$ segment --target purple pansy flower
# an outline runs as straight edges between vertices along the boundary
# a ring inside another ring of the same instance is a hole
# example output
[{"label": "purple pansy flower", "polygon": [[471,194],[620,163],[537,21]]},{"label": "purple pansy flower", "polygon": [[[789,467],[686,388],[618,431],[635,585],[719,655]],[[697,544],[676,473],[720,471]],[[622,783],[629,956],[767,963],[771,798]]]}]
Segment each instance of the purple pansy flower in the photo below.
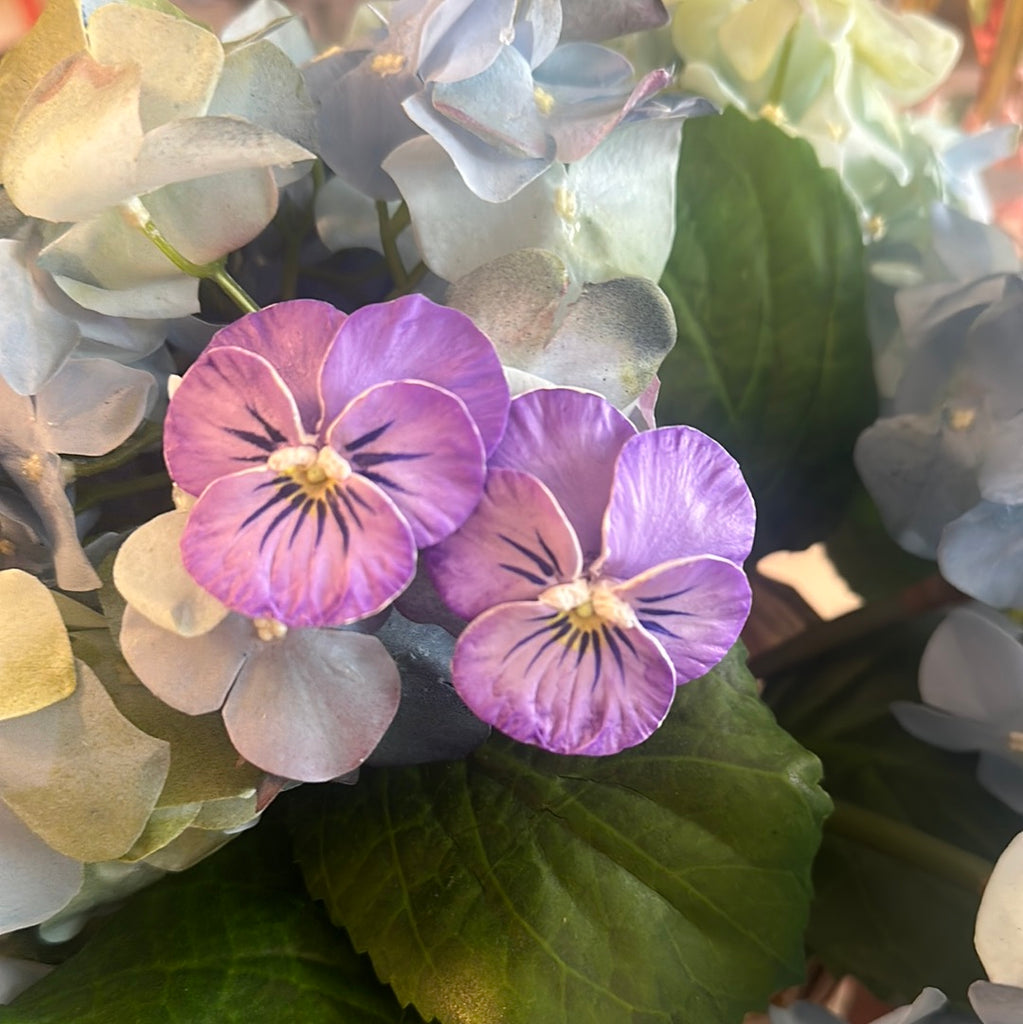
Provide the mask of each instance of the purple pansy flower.
[{"label": "purple pansy flower", "polygon": [[408,585],[415,571],[417,548],[439,542],[459,526],[478,503],[485,475],[485,456],[502,436],[509,400],[500,364],[489,340],[462,314],[415,294],[346,315],[325,303],[309,300],[285,302],[246,316],[219,332],[185,376],[171,401],[165,428],[165,455],[172,478],[185,492],[198,496],[180,543],[184,565],[196,581],[228,607],[250,618],[268,618],[297,627],[336,626],[362,619],[384,608]]},{"label": "purple pansy flower", "polygon": [[513,400],[505,435],[493,455],[482,503],[457,533],[423,554],[437,588],[455,613],[472,620],[459,639],[453,659],[453,682],[465,702],[479,717],[516,739],[564,754],[610,754],[643,741],[660,725],[669,710],[676,686],[704,674],[724,656],[735,640],[749,612],[750,588],[740,565],[751,549],[755,516],[752,498],[736,463],[716,442],[691,427],[671,427],[642,433],[599,395],[571,389],[533,390]]}]

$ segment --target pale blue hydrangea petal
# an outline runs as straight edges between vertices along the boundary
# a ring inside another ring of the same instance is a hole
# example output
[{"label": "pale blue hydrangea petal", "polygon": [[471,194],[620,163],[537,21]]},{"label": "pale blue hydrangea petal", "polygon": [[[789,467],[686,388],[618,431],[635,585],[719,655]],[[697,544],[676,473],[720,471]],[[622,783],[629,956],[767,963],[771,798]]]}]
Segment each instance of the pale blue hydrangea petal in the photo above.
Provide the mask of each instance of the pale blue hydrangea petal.
[{"label": "pale blue hydrangea petal", "polygon": [[566,40],[586,40],[599,41],[614,38],[625,34],[658,28],[667,24],[669,16],[664,4],[659,0],[610,0],[594,6],[589,0],[561,0],[563,23],[562,38]]},{"label": "pale blue hydrangea petal", "polygon": [[83,870],[82,863],[56,852],[31,830],[0,799],[0,844],[4,852],[0,860],[0,934],[35,925],[57,912],[70,901],[81,886]]},{"label": "pale blue hydrangea petal", "polygon": [[946,526],[937,550],[937,560],[943,576],[957,588],[983,602],[998,608],[1023,608],[1023,505],[1000,505],[982,501]]},{"label": "pale blue hydrangea petal", "polygon": [[841,1024],[840,1020],[823,1007],[816,1004],[800,1000],[787,1007],[768,1006],[768,1014],[771,1024]]},{"label": "pale blue hydrangea petal", "polygon": [[904,549],[921,557],[934,558],[943,531],[948,523],[974,506],[980,497],[975,475],[983,438],[978,438],[976,429],[953,430],[937,416],[903,415],[879,419],[859,436],[854,449],[854,462],[862,480],[876,503],[887,530]]}]

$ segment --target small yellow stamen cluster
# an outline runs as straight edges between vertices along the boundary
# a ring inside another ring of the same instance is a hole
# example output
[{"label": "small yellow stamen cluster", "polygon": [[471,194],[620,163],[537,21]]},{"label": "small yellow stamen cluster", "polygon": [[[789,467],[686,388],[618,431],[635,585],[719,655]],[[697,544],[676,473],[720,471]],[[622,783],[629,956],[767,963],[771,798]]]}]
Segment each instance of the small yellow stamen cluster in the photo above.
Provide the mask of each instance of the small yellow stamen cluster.
[{"label": "small yellow stamen cluster", "polygon": [[769,103],[762,106],[759,112],[760,117],[778,127],[784,126],[786,122],[786,116],[781,106],[774,103]]},{"label": "small yellow stamen cluster", "polygon": [[533,94],[534,102],[538,110],[542,115],[547,116],[551,113],[555,105],[555,98],[548,92],[538,85],[534,87]]},{"label": "small yellow stamen cluster", "polygon": [[597,630],[604,624],[632,629],[638,625],[637,617],[631,607],[614,593],[607,583],[600,581],[592,584],[580,579],[566,584],[559,584],[547,589],[539,595],[538,600],[560,611],[567,613],[574,627],[583,631]]},{"label": "small yellow stamen cluster", "polygon": [[392,52],[376,54],[370,61],[370,70],[382,77],[386,77],[400,73],[405,68],[407,61],[406,57],[401,54]]},{"label": "small yellow stamen cluster", "polygon": [[958,408],[946,408],[944,418],[948,426],[955,431],[965,431],[972,427],[975,422],[977,417],[977,413],[976,409],[969,407],[962,407]]},{"label": "small yellow stamen cluster", "polygon": [[268,642],[281,639],[287,634],[288,627],[283,623],[271,618],[260,617],[252,620],[255,631],[259,639],[263,641]]},{"label": "small yellow stamen cluster", "polygon": [[39,453],[34,453],[28,457],[22,459],[19,467],[20,471],[27,481],[37,483],[43,478],[43,463]]},{"label": "small yellow stamen cluster", "polygon": [[1011,752],[1018,753],[1023,753],[1023,733],[1016,731],[1011,731],[1008,735],[1007,740],[1008,748]]},{"label": "small yellow stamen cluster", "polygon": [[288,476],[301,485],[309,497],[319,498],[336,483],[345,481],[352,473],[350,464],[331,447],[317,449],[309,444],[281,449],[270,456],[267,463],[270,469]]}]

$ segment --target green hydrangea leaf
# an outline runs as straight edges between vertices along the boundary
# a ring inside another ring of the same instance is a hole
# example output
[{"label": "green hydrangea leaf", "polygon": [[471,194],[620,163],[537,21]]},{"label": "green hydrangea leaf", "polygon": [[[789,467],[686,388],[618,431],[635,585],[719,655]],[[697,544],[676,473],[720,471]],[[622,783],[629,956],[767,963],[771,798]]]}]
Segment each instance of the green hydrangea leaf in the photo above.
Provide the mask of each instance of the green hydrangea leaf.
[{"label": "green hydrangea leaf", "polygon": [[134,897],[126,906],[106,920],[80,951],[0,1013],[2,1024],[101,1024],[160,1021],[164,1024],[278,1024],[290,1020],[306,1024],[416,1024],[420,1018],[399,1006],[391,992],[376,981],[369,963],[355,954],[346,938],[330,926],[322,912],[304,894],[286,839],[270,822],[228,845],[224,850],[187,873],[162,881]]},{"label": "green hydrangea leaf", "polygon": [[967,986],[985,975],[973,948],[974,921],[987,874],[1010,839],[1023,828],[1023,819],[982,788],[975,779],[976,756],[939,751],[904,732],[889,711],[892,700],[918,700],[917,668],[932,622],[897,627],[873,636],[870,644],[840,651],[771,681],[764,695],[780,722],[823,761],[826,785],[836,803],[813,871],[815,894],[807,936],[809,946],[835,974],[853,973],[882,998],[897,1004],[910,1001],[926,984],[938,987],[955,1001],[964,1001]]},{"label": "green hydrangea leaf", "polygon": [[325,901],[334,922],[344,926],[400,999],[446,1024],[573,1024],[734,1023],[778,988],[803,976],[802,936],[810,893],[808,875],[829,798],[817,787],[819,764],[778,727],[758,697],[738,647],[714,672],[681,688],[666,724],[644,745],[608,758],[558,757],[496,736],[462,762],[397,770],[365,771],[357,787],[303,788],[295,818],[298,856],[312,894]]},{"label": "green hydrangea leaf", "polygon": [[740,461],[758,505],[757,551],[803,547],[823,537],[836,522],[856,480],[850,454],[857,435],[876,417],[876,400],[865,314],[861,235],[855,214],[834,173],[821,169],[808,143],[792,139],[769,123],[729,110],[719,117],[687,122],[678,178],[677,234],[661,286],[674,307],[679,329],[678,343],[663,365],[658,415],[661,422],[691,424],[714,436]]}]

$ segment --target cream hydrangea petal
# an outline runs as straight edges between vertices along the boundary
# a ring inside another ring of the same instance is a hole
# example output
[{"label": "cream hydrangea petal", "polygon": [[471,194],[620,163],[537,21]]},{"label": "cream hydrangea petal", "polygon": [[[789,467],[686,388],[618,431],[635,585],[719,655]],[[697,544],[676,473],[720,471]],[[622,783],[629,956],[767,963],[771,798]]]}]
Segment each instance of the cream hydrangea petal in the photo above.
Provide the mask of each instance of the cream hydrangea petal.
[{"label": "cream hydrangea petal", "polygon": [[77,893],[82,883],[83,871],[82,864],[55,851],[26,826],[4,803],[0,800],[0,846],[4,850],[0,862],[0,934],[37,924],[63,908]]},{"label": "cream hydrangea petal", "polygon": [[12,128],[2,166],[3,179],[10,198],[24,214],[55,222],[83,220],[136,194],[136,159],[144,138],[138,112],[141,84],[140,70],[134,65],[107,66],[99,63],[86,53],[80,53],[59,64],[31,93]]},{"label": "cream hydrangea petal", "polygon": [[73,695],[36,713],[0,723],[0,797],[38,835],[57,851],[81,861],[113,860],[127,851],[142,831],[154,807],[168,773],[170,755],[169,744],[139,731],[119,713],[100,681],[83,662],[76,663],[78,684]]},{"label": "cream hydrangea petal", "polygon": [[119,859],[127,863],[136,863],[165,847],[192,825],[202,808],[201,802],[181,806],[155,807],[142,832],[130,849]]},{"label": "cream hydrangea petal", "polygon": [[256,167],[284,166],[301,161],[314,159],[314,154],[290,139],[240,118],[223,116],[213,116],[174,119],[148,132],[141,144],[137,167],[136,192],[141,195],[171,183]]},{"label": "cream hydrangea petal", "polygon": [[5,55],[0,67],[0,153],[5,149],[9,133],[22,105],[35,86],[56,64],[85,48],[85,38],[79,2],[75,0],[50,0],[44,7],[32,30],[25,36]]},{"label": "cream hydrangea petal", "polygon": [[196,116],[205,113],[215,89],[224,61],[223,49],[215,34],[193,21],[127,3],[106,3],[90,15],[87,28],[90,54],[104,65],[135,64],[140,68],[142,77],[139,110],[143,129],[147,130],[173,118]]},{"label": "cream hydrangea petal", "polygon": [[113,577],[115,585],[127,602],[148,619],[162,628],[185,637],[199,636],[210,631],[228,615],[228,609],[199,586],[186,571],[182,563],[179,546],[188,515],[185,511],[172,511],[159,516],[137,529],[122,545],[114,564]]},{"label": "cream hydrangea petal", "polygon": [[787,36],[801,13],[800,5],[794,0],[758,0],[738,7],[720,26],[717,35],[721,50],[740,77],[747,81],[755,81],[765,74],[779,52]]},{"label": "cream hydrangea petal", "polygon": [[1019,951],[1023,942],[1023,832],[1014,838],[1000,856],[986,885],[977,916],[974,936],[977,953],[991,981],[1000,984],[1023,986],[1023,962],[1020,958]]},{"label": "cream hydrangea petal", "polygon": [[278,191],[271,169],[262,167],[253,167],[171,184],[146,195],[143,202],[166,239],[185,257],[199,264],[212,262],[240,248],[256,237],[274,217],[278,207]]},{"label": "cream hydrangea petal", "polygon": [[76,680],[73,656],[63,620],[48,589],[36,578],[18,569],[0,571],[0,607],[6,611],[0,618],[0,719],[9,719],[35,712],[65,698],[75,690]]}]

